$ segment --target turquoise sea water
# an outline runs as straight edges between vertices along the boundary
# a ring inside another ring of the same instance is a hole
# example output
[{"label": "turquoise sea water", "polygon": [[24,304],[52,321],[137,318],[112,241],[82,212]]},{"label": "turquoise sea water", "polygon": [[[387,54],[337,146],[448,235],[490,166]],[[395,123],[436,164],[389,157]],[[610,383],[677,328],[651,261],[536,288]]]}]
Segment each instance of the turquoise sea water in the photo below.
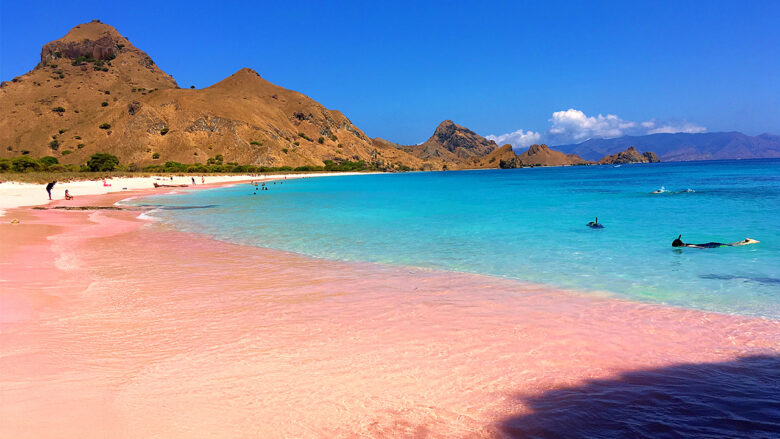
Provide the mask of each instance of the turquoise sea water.
[{"label": "turquoise sea water", "polygon": [[[746,315],[780,318],[780,159],[611,166],[603,166],[367,175],[288,180],[281,184],[269,184],[270,191],[256,191],[249,185],[143,198],[132,203],[159,206],[150,215],[183,231],[203,233],[230,242],[281,249],[329,259],[365,261],[494,275],[641,301]],[[710,249],[672,248],[670,242],[681,233],[685,242],[733,242],[749,237],[762,241],[756,245]],[[605,229],[593,230],[584,225],[597,216]],[[175,206],[209,206],[203,208],[179,209]],[[670,192],[651,194],[662,187]]]}]

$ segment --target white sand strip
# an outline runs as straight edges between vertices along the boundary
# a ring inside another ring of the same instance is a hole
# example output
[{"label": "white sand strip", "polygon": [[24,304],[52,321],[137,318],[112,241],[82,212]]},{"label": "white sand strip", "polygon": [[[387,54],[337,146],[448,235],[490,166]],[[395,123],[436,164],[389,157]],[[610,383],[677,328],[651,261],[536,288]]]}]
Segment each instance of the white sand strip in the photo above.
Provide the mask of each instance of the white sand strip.
[{"label": "white sand strip", "polygon": [[[149,189],[153,189],[153,183],[175,185],[188,184],[190,188],[198,188],[202,183],[202,177],[198,175],[186,175],[169,177],[158,176],[148,177],[126,177],[109,179],[105,180],[106,186],[102,180],[86,180],[67,182],[57,182],[52,191],[52,200],[63,200],[66,188],[73,197],[104,194],[114,192]],[[1,182],[0,187],[0,216],[5,215],[5,210],[20,207],[45,205],[50,202],[44,184],[39,184],[12,182]],[[253,180],[272,180],[332,176],[362,175],[367,173],[347,172],[341,173],[282,174],[213,175],[205,177],[205,184],[212,184]],[[192,177],[196,183],[192,186]]]}]

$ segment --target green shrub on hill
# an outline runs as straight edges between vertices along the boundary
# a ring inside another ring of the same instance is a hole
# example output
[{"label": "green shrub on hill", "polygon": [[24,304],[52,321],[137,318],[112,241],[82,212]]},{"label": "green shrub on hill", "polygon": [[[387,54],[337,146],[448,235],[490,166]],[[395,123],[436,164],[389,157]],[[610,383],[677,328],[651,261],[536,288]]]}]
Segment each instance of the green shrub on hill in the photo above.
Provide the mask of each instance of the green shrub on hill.
[{"label": "green shrub on hill", "polygon": [[91,156],[87,163],[87,166],[89,170],[94,172],[111,171],[115,170],[119,164],[119,160],[116,156],[106,153],[96,153]]},{"label": "green shrub on hill", "polygon": [[305,171],[324,171],[325,167],[321,166],[317,166],[307,165],[308,166],[303,166],[297,167],[293,170],[298,172]]},{"label": "green shrub on hill", "polygon": [[166,172],[184,172],[188,169],[188,165],[173,161],[168,161],[163,165],[163,170]]},{"label": "green shrub on hill", "polygon": [[333,171],[350,172],[366,170],[368,165],[363,161],[354,161],[345,160],[340,162],[336,162],[331,160],[324,160],[324,170],[329,171]]},{"label": "green shrub on hill", "polygon": [[56,164],[60,163],[59,162],[57,158],[52,156],[43,156],[45,157],[41,157],[38,161],[42,164],[46,166],[50,166]]},{"label": "green shrub on hill", "polygon": [[16,172],[29,172],[38,171],[44,168],[42,164],[37,160],[35,158],[24,155],[23,156],[17,157],[12,160],[12,164],[11,169]]}]

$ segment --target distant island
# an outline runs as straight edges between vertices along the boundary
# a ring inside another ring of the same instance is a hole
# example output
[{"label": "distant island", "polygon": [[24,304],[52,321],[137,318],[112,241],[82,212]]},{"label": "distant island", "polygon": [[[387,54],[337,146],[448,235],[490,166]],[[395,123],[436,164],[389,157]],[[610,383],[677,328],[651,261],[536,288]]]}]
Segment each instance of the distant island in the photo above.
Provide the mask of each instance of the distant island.
[{"label": "distant island", "polygon": [[640,153],[635,147],[631,146],[628,149],[609,156],[604,157],[598,161],[598,164],[619,164],[642,163],[656,163],[661,161],[656,154],[652,152],[648,152]]}]

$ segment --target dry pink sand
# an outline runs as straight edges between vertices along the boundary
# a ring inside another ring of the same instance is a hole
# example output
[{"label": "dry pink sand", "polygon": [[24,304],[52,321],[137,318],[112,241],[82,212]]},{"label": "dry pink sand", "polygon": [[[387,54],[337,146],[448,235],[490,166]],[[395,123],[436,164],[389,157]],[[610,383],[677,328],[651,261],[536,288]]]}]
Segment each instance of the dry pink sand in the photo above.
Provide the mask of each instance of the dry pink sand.
[{"label": "dry pink sand", "polygon": [[[522,397],[593,378],[604,378],[635,369],[683,363],[724,361],[750,354],[779,352],[780,322],[730,316],[588,296],[489,277],[313,259],[279,251],[221,243],[136,219],[138,212],[88,212],[17,209],[4,218],[21,218],[21,225],[0,224],[0,437],[158,438],[257,437],[491,437],[500,435],[499,421],[527,410]],[[89,203],[105,205],[120,199],[117,194],[92,197]]]}]

